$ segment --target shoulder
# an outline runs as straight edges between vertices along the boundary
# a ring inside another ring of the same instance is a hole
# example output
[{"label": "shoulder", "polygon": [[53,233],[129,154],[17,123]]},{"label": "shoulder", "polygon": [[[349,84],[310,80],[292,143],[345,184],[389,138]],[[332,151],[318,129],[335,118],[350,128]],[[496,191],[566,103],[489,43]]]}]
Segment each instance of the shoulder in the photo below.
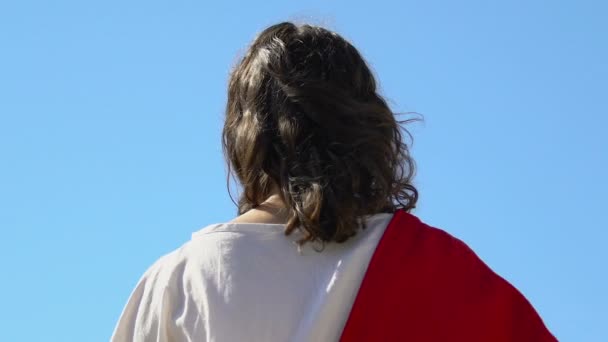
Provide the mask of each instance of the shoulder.
[{"label": "shoulder", "polygon": [[161,257],[146,270],[131,293],[117,323],[111,341],[116,342],[140,340],[147,340],[157,336],[159,331],[166,330],[167,323],[163,317],[167,317],[167,313],[174,310],[176,289],[170,285],[180,278],[180,250],[178,249]]},{"label": "shoulder", "polygon": [[411,227],[409,255],[417,260],[417,263],[429,269],[428,275],[436,279],[441,279],[453,289],[462,284],[462,289],[474,289],[476,284],[485,283],[508,283],[504,279],[491,269],[467,243],[443,229],[429,225],[413,215],[407,214]]},{"label": "shoulder", "polygon": [[388,230],[390,235],[383,238],[381,247],[391,253],[389,258],[385,258],[387,264],[394,269],[394,275],[420,294],[433,298],[432,302],[442,307],[447,303],[451,303],[451,307],[454,311],[459,307],[467,307],[472,301],[479,302],[497,295],[501,297],[514,295],[518,291],[507,281],[491,269],[465,242],[442,229],[428,225],[412,214],[402,213]]},{"label": "shoulder", "polygon": [[[189,290],[197,272],[194,272],[196,260],[192,255],[196,248],[192,241],[188,241],[178,248],[162,256],[146,269],[131,293],[117,323],[113,334],[112,341],[154,340],[155,341],[182,340],[204,327],[203,320],[198,303],[192,296],[196,294]],[[188,323],[184,325],[179,321],[184,321]]]},{"label": "shoulder", "polygon": [[149,266],[142,276],[140,282],[146,282],[154,285],[154,287],[160,288],[174,286],[176,279],[181,279],[188,278],[194,269],[200,272],[200,266],[211,261],[223,247],[224,243],[233,239],[237,233],[228,230],[224,224],[212,224],[192,233],[190,240],[186,241],[180,246],[158,258],[153,264]]},{"label": "shoulder", "polygon": [[[151,265],[146,269],[139,281],[147,284],[152,285],[156,288],[163,288],[169,286],[174,279],[182,276],[184,271],[184,267],[187,262],[187,253],[185,253],[185,249],[186,243],[178,248],[160,257]],[[148,290],[152,288],[152,286],[148,286]]]},{"label": "shoulder", "polygon": [[[480,336],[496,336],[496,332],[501,332],[505,336],[512,336],[509,340],[526,341],[554,341],[539,315],[524,295],[508,281],[491,269],[465,242],[445,231],[426,224],[410,214],[406,220],[412,225],[411,244],[407,253],[408,259],[400,274],[411,289],[415,289],[419,307],[418,313],[427,312],[429,316],[451,324],[455,330],[468,327]],[[496,340],[491,337],[484,340]]]},{"label": "shoulder", "polygon": [[215,229],[217,225],[210,225],[199,231],[192,234],[192,238],[173,250],[161,256],[145,270],[139,281],[138,287],[143,284],[144,295],[149,295],[153,297],[156,293],[165,293],[169,292],[173,295],[185,296],[187,293],[180,294],[189,281],[197,277],[208,267],[210,263],[215,263],[214,259],[218,254],[218,250],[222,249],[222,241],[229,239],[230,232],[225,232]]},{"label": "shoulder", "polygon": [[429,225],[413,214],[400,211],[395,214],[381,242],[388,247],[394,246],[398,246],[402,253],[402,257],[419,259],[418,262],[441,262],[442,265],[446,262],[456,262],[465,260],[474,261],[478,259],[477,255],[473,251],[465,242],[442,229]]}]

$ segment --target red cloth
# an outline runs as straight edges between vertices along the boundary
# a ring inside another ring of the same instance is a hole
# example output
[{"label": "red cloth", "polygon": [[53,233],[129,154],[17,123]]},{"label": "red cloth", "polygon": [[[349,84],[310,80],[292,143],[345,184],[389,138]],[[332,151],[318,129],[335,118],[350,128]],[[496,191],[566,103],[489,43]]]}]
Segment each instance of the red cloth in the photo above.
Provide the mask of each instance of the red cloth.
[{"label": "red cloth", "polygon": [[509,283],[491,270],[466,244],[442,230],[428,226],[409,213],[400,210],[395,213],[373,255],[341,337],[342,342],[363,341],[490,341],[494,342],[509,341],[558,341],[548,330],[535,310],[523,295]]}]

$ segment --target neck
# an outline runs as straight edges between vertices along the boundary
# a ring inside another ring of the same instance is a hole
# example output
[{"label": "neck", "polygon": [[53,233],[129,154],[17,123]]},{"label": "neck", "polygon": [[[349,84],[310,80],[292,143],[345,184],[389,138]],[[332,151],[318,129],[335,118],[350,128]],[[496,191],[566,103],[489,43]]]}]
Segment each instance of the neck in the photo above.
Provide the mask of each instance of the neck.
[{"label": "neck", "polygon": [[256,207],[249,210],[231,221],[235,223],[263,223],[286,224],[288,220],[288,214],[289,212],[278,195],[274,196],[269,196],[266,201],[265,201]]}]

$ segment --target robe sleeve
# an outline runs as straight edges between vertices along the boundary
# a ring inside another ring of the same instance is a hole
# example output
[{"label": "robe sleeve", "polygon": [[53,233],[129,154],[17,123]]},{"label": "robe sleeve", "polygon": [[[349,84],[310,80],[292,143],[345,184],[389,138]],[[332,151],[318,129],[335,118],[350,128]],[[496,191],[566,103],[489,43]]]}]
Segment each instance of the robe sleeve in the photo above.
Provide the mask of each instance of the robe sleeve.
[{"label": "robe sleeve", "polygon": [[177,261],[177,256],[173,253],[161,258],[145,272],[132,292],[121,314],[110,342],[157,342],[180,341],[205,341],[205,336],[194,337],[185,324],[185,311],[184,307],[188,301],[187,295],[182,283],[184,276],[184,262]]}]

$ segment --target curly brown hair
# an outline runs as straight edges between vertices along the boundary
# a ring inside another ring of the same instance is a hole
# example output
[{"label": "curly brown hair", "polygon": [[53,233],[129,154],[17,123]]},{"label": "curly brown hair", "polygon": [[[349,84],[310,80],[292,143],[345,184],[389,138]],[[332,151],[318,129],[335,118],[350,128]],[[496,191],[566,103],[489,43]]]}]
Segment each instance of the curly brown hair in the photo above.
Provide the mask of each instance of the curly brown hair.
[{"label": "curly brown hair", "polygon": [[223,130],[223,149],[228,165],[228,177],[234,172],[243,189],[237,205],[239,215],[258,206],[278,187],[280,198],[289,210],[285,234],[290,235],[295,228],[303,230],[304,236],[298,243],[303,244],[309,241],[336,242],[340,243],[355,235],[359,228],[365,229],[363,216],[400,209],[409,211],[415,207],[419,195],[412,183],[415,170],[415,164],[403,139],[402,131],[411,136],[402,126],[415,119],[399,121],[378,92],[373,74],[355,47],[339,35],[321,27],[284,22],[269,27],[259,34],[231,74],[229,82],[225,122]]}]

